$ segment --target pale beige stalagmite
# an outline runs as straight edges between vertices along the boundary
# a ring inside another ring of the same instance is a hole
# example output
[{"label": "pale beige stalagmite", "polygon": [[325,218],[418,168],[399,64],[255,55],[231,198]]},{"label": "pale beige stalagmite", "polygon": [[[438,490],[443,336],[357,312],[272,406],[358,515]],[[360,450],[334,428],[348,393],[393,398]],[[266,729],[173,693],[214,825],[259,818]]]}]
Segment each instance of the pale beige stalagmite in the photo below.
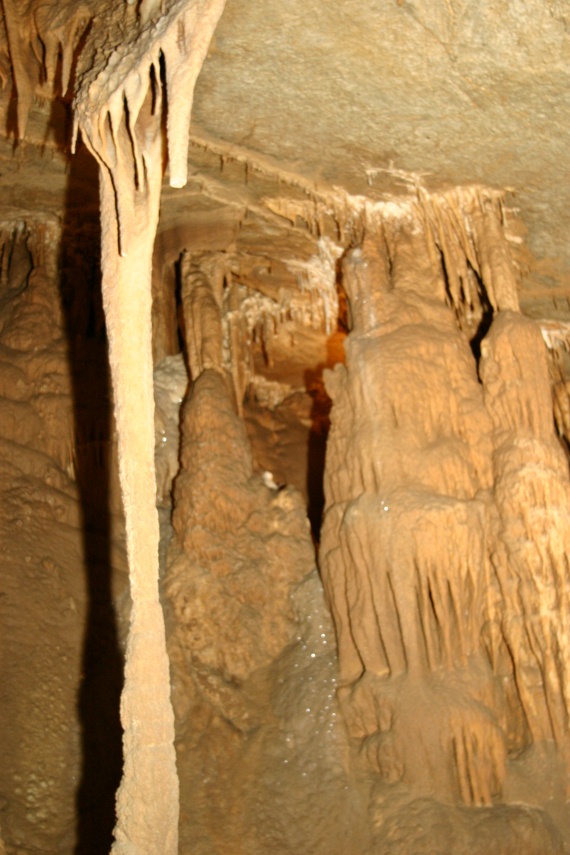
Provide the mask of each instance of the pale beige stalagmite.
[{"label": "pale beige stalagmite", "polygon": [[159,69],[160,57],[164,56],[168,86],[168,116],[171,183],[181,187],[186,175],[186,151],[193,87],[224,2],[173,2],[159,20],[141,27],[133,42],[123,44],[102,58],[84,78],[76,102],[76,119],[84,139],[100,164],[102,243],[102,281],[119,441],[120,471],[127,531],[132,604],[121,711],[124,734],[124,774],[117,798],[117,822],[113,852],[134,855],[174,855],[178,847],[178,783],[173,742],[174,728],[162,609],[158,597],[158,547],[159,541],[154,463],[154,421],[151,313],[151,260],[158,219],[163,162],[162,141],[162,88]]},{"label": "pale beige stalagmite", "polygon": [[360,739],[372,764],[388,782],[404,781],[413,793],[473,804],[488,804],[502,791],[506,746],[499,724],[501,709],[495,696],[494,681],[480,638],[488,607],[489,574],[487,520],[492,504],[492,425],[484,403],[468,336],[461,332],[484,314],[478,288],[485,288],[489,304],[511,306],[516,300],[508,280],[477,283],[501,229],[498,221],[495,233],[470,226],[473,209],[498,218],[492,197],[474,190],[435,199],[420,196],[418,203],[390,217],[387,210],[368,213],[362,244],[344,258],[343,283],[350,304],[352,328],[345,344],[347,364],[326,375],[326,384],[333,401],[325,475],[326,506],[321,547],[323,579],[337,629],[342,687],[339,693],[352,735]]}]

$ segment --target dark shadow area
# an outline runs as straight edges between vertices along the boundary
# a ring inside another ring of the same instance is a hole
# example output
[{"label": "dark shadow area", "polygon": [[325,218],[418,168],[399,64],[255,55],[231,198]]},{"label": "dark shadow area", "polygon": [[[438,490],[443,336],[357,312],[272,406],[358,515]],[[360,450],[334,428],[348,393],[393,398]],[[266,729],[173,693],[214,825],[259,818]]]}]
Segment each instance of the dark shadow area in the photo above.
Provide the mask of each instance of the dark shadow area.
[{"label": "dark shadow area", "polygon": [[60,251],[60,294],[65,320],[72,385],[76,475],[80,496],[87,597],[87,608],[82,657],[82,675],[77,701],[81,733],[82,767],[76,798],[77,834],[76,855],[106,855],[110,850],[115,819],[115,795],[122,773],[122,733],[119,710],[123,679],[123,667],[112,595],[111,520],[109,504],[110,454],[112,431],[111,397],[106,338],[100,283],[100,233],[97,165],[82,145],[70,160]]},{"label": "dark shadow area", "polygon": [[481,315],[478,325],[474,334],[470,340],[470,346],[478,367],[481,356],[481,343],[486,336],[491,326],[494,316],[494,310],[489,300],[485,286],[480,276],[469,266],[477,282],[478,294],[482,308]]},{"label": "dark shadow area", "polygon": [[13,150],[16,150],[18,143],[18,130],[17,107],[17,95],[14,82],[12,82],[12,89],[6,112],[6,121],[5,132],[7,139],[12,140],[13,142]]},{"label": "dark shadow area", "polygon": [[336,363],[345,361],[344,344],[339,348],[338,334],[344,339],[349,333],[352,326],[350,303],[343,284],[343,262],[346,252],[336,260],[336,284],[338,296],[338,314],[336,335],[329,336],[327,343],[327,356],[326,363],[321,363],[314,369],[306,371],[304,375],[305,386],[312,400],[311,414],[311,430],[309,436],[307,464],[307,480],[308,514],[313,540],[318,554],[318,546],[320,542],[320,533],[325,503],[324,486],[324,476],[327,443],[330,426],[330,414],[333,403],[325,388],[323,374],[325,368],[332,369]]},{"label": "dark shadow area", "polygon": [[311,427],[308,444],[307,465],[307,488],[308,506],[307,510],[314,542],[317,546],[320,540],[320,532],[325,500],[323,482],[327,441],[330,424],[330,413],[332,402],[326,391],[323,380],[323,371],[326,366],[322,364],[313,369],[306,370],[304,376],[306,389],[312,400],[311,414]]},{"label": "dark shadow area", "polygon": [[568,439],[565,435],[560,433],[556,421],[554,421],[555,434],[560,445],[566,457],[567,464],[570,471],[570,443]]},{"label": "dark shadow area", "polygon": [[[460,329],[469,335],[469,343],[478,371],[481,354],[481,344],[490,329],[494,316],[494,310],[488,297],[487,290],[481,277],[468,261],[469,273],[476,282],[479,302],[479,309],[467,323],[464,313],[455,306],[455,312]],[[451,291],[448,271],[446,266],[444,253],[440,250],[441,267],[443,274],[448,306],[454,307],[454,302]]]},{"label": "dark shadow area", "polygon": [[185,335],[182,304],[182,273],[181,268],[183,249],[174,264],[174,294],[176,318],[177,336],[177,341],[179,349],[178,353],[183,353],[188,376],[190,377],[190,367],[188,363],[185,339]]}]

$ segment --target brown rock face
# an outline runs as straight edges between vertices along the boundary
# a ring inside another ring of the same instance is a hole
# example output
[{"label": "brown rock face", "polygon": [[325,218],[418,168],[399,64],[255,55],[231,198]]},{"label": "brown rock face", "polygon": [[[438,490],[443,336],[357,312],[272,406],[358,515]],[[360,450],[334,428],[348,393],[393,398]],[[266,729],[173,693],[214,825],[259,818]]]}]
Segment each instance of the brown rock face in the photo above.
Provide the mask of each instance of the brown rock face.
[{"label": "brown rock face", "polygon": [[497,317],[482,345],[481,375],[485,392],[485,402],[493,421],[495,501],[498,513],[497,528],[491,559],[501,596],[492,613],[496,662],[510,660],[522,716],[528,728],[527,741],[554,740],[564,751],[568,750],[568,722],[569,706],[566,657],[565,653],[568,621],[568,567],[570,490],[567,459],[556,437],[549,386],[546,351],[540,332],[534,323],[514,313],[504,313]]},{"label": "brown rock face", "polygon": [[[321,569],[337,632],[341,686],[339,694],[351,737],[361,740],[367,759],[388,784],[402,784],[414,795],[470,805],[490,805],[501,798],[509,756],[533,743],[553,739],[566,751],[568,734],[564,645],[567,622],[567,553],[570,530],[568,465],[554,429],[546,350],[538,326],[514,311],[516,296],[495,260],[506,257],[500,247],[500,229],[490,220],[472,227],[483,263],[480,295],[496,308],[490,330],[482,341],[479,368],[473,351],[483,330],[475,330],[470,348],[460,306],[454,311],[449,299],[451,278],[449,255],[444,255],[447,300],[433,291],[439,268],[426,271],[427,245],[419,227],[410,225],[388,241],[379,229],[369,228],[361,246],[345,258],[342,281],[351,306],[352,329],[346,343],[346,364],[326,374],[327,389],[333,400],[325,475],[326,505],[321,547]],[[492,298],[483,296],[493,269]],[[486,326],[483,310],[470,305]]]},{"label": "brown rock face", "polygon": [[570,591],[570,328],[567,154],[569,17],[562,0],[390,0],[264,0],[0,0],[0,734],[0,855],[379,855],[551,855],[570,846]]},{"label": "brown rock face", "polygon": [[293,639],[295,622],[290,599],[291,587],[309,573],[314,563],[308,521],[299,495],[291,489],[276,490],[266,486],[260,476],[253,473],[251,452],[243,423],[236,414],[226,380],[216,372],[205,370],[194,384],[183,412],[181,470],[176,481],[173,523],[178,545],[166,578],[166,590],[174,618],[175,631],[170,643],[182,672],[192,676],[198,688],[210,698],[216,708],[239,727],[249,727],[239,707],[239,686],[254,672],[274,660]]}]

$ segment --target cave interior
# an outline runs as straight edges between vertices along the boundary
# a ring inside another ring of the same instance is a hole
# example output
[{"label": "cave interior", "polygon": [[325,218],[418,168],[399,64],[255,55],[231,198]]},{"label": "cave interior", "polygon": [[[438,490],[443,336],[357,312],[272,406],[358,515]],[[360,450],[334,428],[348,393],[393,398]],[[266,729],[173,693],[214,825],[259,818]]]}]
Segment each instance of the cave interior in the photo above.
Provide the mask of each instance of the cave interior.
[{"label": "cave interior", "polygon": [[384,2],[274,0],[0,0],[0,604],[0,855],[411,855],[550,855],[570,852],[570,246],[570,100],[570,8],[565,0],[391,0]]}]

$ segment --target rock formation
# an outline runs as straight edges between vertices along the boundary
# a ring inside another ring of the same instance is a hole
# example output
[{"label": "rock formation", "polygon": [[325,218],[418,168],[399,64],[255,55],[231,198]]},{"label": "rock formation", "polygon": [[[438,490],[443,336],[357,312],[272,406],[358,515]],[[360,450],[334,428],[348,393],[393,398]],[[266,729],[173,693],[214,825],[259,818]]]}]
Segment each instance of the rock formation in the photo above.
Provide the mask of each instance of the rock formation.
[{"label": "rock formation", "polygon": [[[169,670],[165,645],[163,615],[158,599],[158,559],[159,539],[154,462],[154,407],[152,378],[151,285],[152,252],[158,221],[163,156],[162,149],[163,84],[168,90],[167,114],[171,186],[182,187],[186,183],[187,147],[193,87],[224,2],[174,3],[155,25],[147,21],[153,10],[148,3],[141,6],[141,31],[93,64],[77,96],[76,119],[84,140],[100,164],[102,289],[109,342],[109,354],[115,395],[121,481],[125,511],[131,582],[132,612],[125,666],[125,686],[120,706],[124,731],[124,775],[117,799],[116,853],[131,851],[175,853],[178,848],[178,780],[175,768]],[[161,55],[166,69],[164,85],[158,68]]]},{"label": "rock formation", "polygon": [[505,312],[497,317],[482,345],[481,373],[487,409],[492,418],[494,490],[498,517],[491,559],[500,594],[491,614],[490,643],[495,671],[502,673],[504,669],[516,686],[520,706],[518,727],[510,726],[509,730],[518,732],[518,750],[529,743],[553,740],[565,754],[568,749],[568,704],[565,648],[568,622],[568,566],[570,487],[568,480],[568,462],[556,436],[549,385],[546,349],[537,325],[515,313]]},{"label": "rock formation", "polygon": [[[352,251],[345,261],[343,282],[349,300],[353,327],[346,343],[347,364],[327,376],[327,388],[333,400],[326,469],[326,512],[321,549],[323,577],[338,631],[341,679],[351,699],[346,708],[351,732],[367,740],[367,751],[388,781],[404,780],[422,796],[434,791],[443,801],[460,797],[468,804],[488,804],[501,789],[505,758],[502,733],[493,711],[492,673],[482,659],[480,640],[488,587],[486,516],[489,490],[492,485],[490,426],[468,341],[458,327],[453,303],[477,304],[470,290],[476,275],[463,263],[463,277],[445,243],[440,264],[431,263],[427,240],[441,241],[412,222],[367,231],[361,247]],[[410,744],[407,705],[417,717],[416,738]],[[493,203],[485,198],[475,200],[475,207]],[[417,764],[417,751],[425,751],[425,762]]]},{"label": "rock formation", "polygon": [[[195,691],[206,694],[213,706],[239,729],[251,727],[238,688],[254,672],[275,659],[293,639],[295,623],[290,601],[291,590],[313,569],[314,561],[307,517],[299,494],[290,488],[279,490],[266,484],[259,473],[254,473],[252,456],[243,420],[237,414],[231,379],[222,369],[222,318],[206,274],[190,267],[183,283],[183,300],[188,347],[188,359],[193,383],[181,412],[180,471],[175,482],[173,522],[175,538],[171,548],[165,584],[173,620],[171,659],[176,681],[187,687],[174,692],[180,706],[192,705]],[[196,690],[188,690],[189,676],[196,682]],[[198,346],[194,330],[200,329]]]},{"label": "rock formation", "polygon": [[[546,351],[538,325],[518,314],[515,282],[501,238],[500,213],[493,199],[485,195],[448,200],[461,215],[447,234],[415,220],[367,222],[362,243],[346,256],[342,273],[353,325],[345,345],[347,361],[325,376],[333,404],[325,473],[326,506],[321,549],[323,580],[337,629],[342,703],[351,736],[360,740],[371,765],[392,785],[402,782],[413,795],[469,805],[490,805],[502,796],[507,759],[530,745],[554,739],[564,752],[568,735],[564,646],[566,634],[567,540],[570,532],[568,463],[555,435]],[[430,241],[440,252],[429,254]]]},{"label": "rock formation", "polygon": [[[567,19],[559,4],[528,0],[536,21],[531,37],[523,25],[530,12],[508,13],[494,0],[471,6],[437,0],[426,17],[421,2],[379,4],[267,3],[263,11],[243,0],[0,0],[0,104],[4,121],[0,145],[0,526],[7,542],[0,572],[1,721],[7,737],[0,774],[0,855],[48,852],[209,855],[439,853],[562,853],[570,838],[566,805],[570,765],[569,611],[570,483],[569,329],[560,309],[567,243],[536,228],[537,210],[553,225],[564,196],[553,166],[565,141],[541,127],[542,96],[520,95],[525,62],[549,86],[566,65]],[[530,224],[529,247],[550,246],[548,258],[534,258],[506,202],[514,181]],[[486,130],[480,163],[466,142],[474,121]],[[535,139],[541,139],[548,204],[538,190]],[[516,105],[525,119],[503,128],[498,101]],[[189,135],[195,85],[204,67],[199,120]],[[534,65],[539,30],[553,63]],[[513,62],[497,95],[497,55]],[[371,58],[361,24],[381,35]],[[292,96],[297,110],[280,128],[280,112]],[[279,62],[268,83],[264,55],[274,52]],[[203,118],[209,104],[224,128]],[[542,307],[552,303],[558,317],[541,318]],[[261,105],[258,80],[271,92]]]}]

